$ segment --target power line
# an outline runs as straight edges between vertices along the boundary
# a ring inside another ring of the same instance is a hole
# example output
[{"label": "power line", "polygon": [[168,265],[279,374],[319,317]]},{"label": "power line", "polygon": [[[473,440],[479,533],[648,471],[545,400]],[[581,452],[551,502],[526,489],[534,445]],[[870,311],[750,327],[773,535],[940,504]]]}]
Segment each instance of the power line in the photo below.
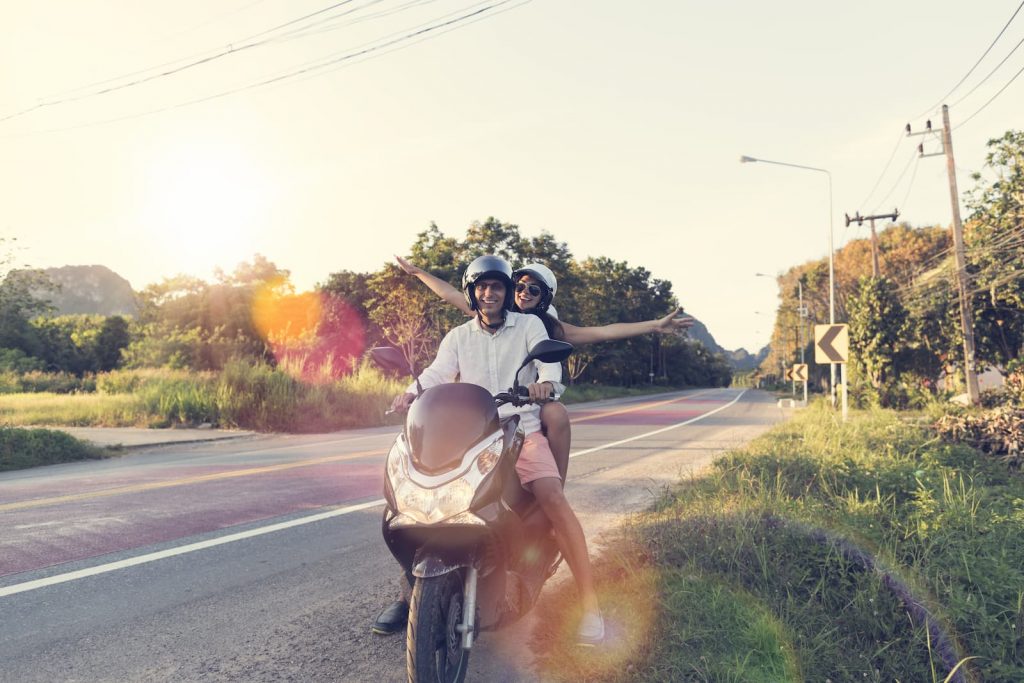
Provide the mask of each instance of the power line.
[{"label": "power line", "polygon": [[933,110],[954,92],[959,88],[974,71],[991,50],[999,39],[1014,20],[1017,15],[1024,6],[1024,1],[1022,1],[1008,21],[975,63],[961,79],[946,94],[939,98],[937,102],[929,107],[923,112],[914,117],[916,119],[929,113]]},{"label": "power line", "polygon": [[878,202],[872,212],[873,213],[877,212],[880,207],[887,202],[889,198],[899,185],[905,175],[916,158],[918,158],[916,149],[915,149],[898,177],[883,199]]},{"label": "power line", "polygon": [[969,91],[951,104],[954,107],[969,97],[995,73],[1016,51],[1024,42],[1024,38],[1022,38],[1000,62],[979,82]]},{"label": "power line", "polygon": [[915,161],[910,181],[909,181],[906,193],[900,205],[903,209],[905,215],[906,213],[906,208],[908,200],[914,185],[920,160],[920,156],[915,156],[916,161]]},{"label": "power line", "polygon": [[1008,88],[1024,71],[1024,67],[1022,67],[1008,82],[977,110],[957,125],[954,130],[958,129],[965,125],[976,116],[982,112],[986,108]]},{"label": "power line", "polygon": [[[513,2],[513,0],[499,0],[490,4],[439,24],[430,25],[426,23],[397,38],[380,43],[381,39],[362,44],[370,46],[337,56],[326,58],[318,63],[314,60],[272,77],[205,96],[154,109],[114,118],[89,122],[73,126],[35,131],[28,134],[39,133],[62,132],[139,118],[217,99],[248,90],[291,80],[299,76],[314,73],[321,76],[321,70],[331,66],[337,66],[368,55],[379,56],[403,47],[406,42],[419,42],[427,39],[426,34],[437,32],[439,35],[463,26],[472,24],[481,19],[483,14],[503,5]],[[510,7],[500,11],[491,13],[488,18],[531,2],[533,0],[521,0]]]},{"label": "power line", "polygon": [[905,138],[903,132],[901,131],[897,138],[896,142],[883,169],[875,183],[868,194],[860,204],[860,206],[865,207],[870,199],[874,194],[889,168],[901,143]]},{"label": "power line", "polygon": [[[39,102],[32,106],[0,118],[0,123],[43,108],[55,106],[88,98],[107,94],[142,84],[160,78],[174,75],[193,68],[213,62],[224,57],[267,44],[285,37],[301,34],[301,29],[280,35],[254,40],[263,36],[267,36],[288,27],[355,1],[353,0],[341,0],[324,8],[232,42],[212,53],[199,53],[194,56],[182,58],[120,76],[100,81],[94,85],[103,85],[134,76],[141,76],[130,81],[83,93],[81,91],[91,86],[85,86],[66,91],[68,93],[80,93]],[[346,15],[382,1],[383,0],[370,0],[365,4],[329,18],[332,19]],[[152,74],[154,69],[165,69]],[[179,63],[188,59],[183,65]]]}]

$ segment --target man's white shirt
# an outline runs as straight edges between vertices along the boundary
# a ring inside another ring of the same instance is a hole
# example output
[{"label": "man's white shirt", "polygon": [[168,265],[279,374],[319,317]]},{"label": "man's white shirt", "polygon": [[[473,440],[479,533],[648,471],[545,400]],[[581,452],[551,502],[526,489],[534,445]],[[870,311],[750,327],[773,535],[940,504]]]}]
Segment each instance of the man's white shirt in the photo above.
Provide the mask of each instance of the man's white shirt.
[{"label": "man's white shirt", "polygon": [[[422,373],[419,378],[424,390],[443,383],[453,382],[458,377],[459,381],[476,384],[494,394],[511,389],[517,371],[533,345],[548,337],[544,324],[536,315],[508,312],[504,325],[492,334],[482,328],[480,322],[475,318],[451,330],[442,340],[435,359]],[[548,381],[554,385],[555,393],[560,394],[565,390],[561,381],[561,365],[534,361],[522,370],[519,377],[521,387],[532,383]],[[531,404],[517,408],[508,404],[498,409],[502,417],[519,413],[524,432],[529,434],[540,430],[539,405]],[[415,382],[406,392],[416,393]]]}]

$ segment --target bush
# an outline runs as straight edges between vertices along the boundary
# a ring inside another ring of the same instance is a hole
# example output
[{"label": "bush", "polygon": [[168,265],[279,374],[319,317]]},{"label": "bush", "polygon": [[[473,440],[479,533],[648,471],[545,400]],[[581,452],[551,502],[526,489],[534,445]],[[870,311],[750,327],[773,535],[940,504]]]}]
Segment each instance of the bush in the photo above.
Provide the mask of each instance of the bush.
[{"label": "bush", "polygon": [[0,426],[0,471],[14,470],[36,466],[81,460],[103,458],[103,451],[97,448],[84,443],[63,432],[44,429],[29,429],[5,426]]},{"label": "bush", "polygon": [[44,392],[60,394],[79,393],[91,393],[96,391],[96,379],[94,375],[88,374],[80,377],[68,372],[42,372],[35,371],[21,374],[19,381],[22,393],[40,393]]},{"label": "bush", "polygon": [[197,376],[197,373],[181,370],[148,368],[129,370],[116,370],[96,375],[96,389],[101,393],[110,395],[134,393],[152,385],[157,385],[170,381],[180,381]]},{"label": "bush", "polygon": [[21,373],[33,371],[41,371],[45,369],[45,362],[35,357],[29,356],[19,349],[0,348],[0,372],[4,372]]},{"label": "bush", "polygon": [[997,456],[1003,461],[1012,467],[1020,469],[1024,462],[1022,455],[1024,448],[1024,408],[1006,405],[983,411],[952,411],[940,417],[935,424],[936,432],[948,442],[965,444],[985,453]]}]

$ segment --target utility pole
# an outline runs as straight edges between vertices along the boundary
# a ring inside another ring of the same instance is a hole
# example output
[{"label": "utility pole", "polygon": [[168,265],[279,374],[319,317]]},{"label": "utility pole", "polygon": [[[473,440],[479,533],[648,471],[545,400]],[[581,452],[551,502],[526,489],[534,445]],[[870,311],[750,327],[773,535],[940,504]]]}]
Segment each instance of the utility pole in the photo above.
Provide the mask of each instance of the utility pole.
[{"label": "utility pole", "polygon": [[[953,154],[950,123],[947,105],[942,105],[943,127],[941,136],[943,152],[924,154],[923,143],[918,146],[919,156],[924,157],[945,155],[951,200],[953,222],[952,226],[958,285],[961,323],[963,338],[965,373],[968,398],[971,404],[979,404],[980,394],[975,365],[975,349],[973,329],[973,313],[966,282],[966,261],[958,194],[955,163]],[[933,133],[931,121],[927,120],[925,132],[912,133],[909,122],[906,126],[907,135],[927,135]]]},{"label": "utility pole", "polygon": [[867,216],[861,216],[858,210],[852,219],[848,214],[845,214],[846,226],[847,228],[853,221],[862,226],[864,220],[870,220],[872,257],[873,275],[874,279],[880,277],[877,237],[875,226],[875,219],[889,219],[894,222],[900,215],[898,209],[894,209],[893,213]]}]

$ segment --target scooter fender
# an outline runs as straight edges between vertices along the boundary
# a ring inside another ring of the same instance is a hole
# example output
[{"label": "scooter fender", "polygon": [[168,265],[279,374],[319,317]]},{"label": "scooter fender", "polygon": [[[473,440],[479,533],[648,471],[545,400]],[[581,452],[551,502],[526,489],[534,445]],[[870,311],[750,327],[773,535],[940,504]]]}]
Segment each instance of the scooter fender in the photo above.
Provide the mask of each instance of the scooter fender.
[{"label": "scooter fender", "polygon": [[471,565],[469,558],[456,558],[446,557],[430,548],[421,548],[416,551],[411,572],[416,578],[431,578],[443,575]]}]

